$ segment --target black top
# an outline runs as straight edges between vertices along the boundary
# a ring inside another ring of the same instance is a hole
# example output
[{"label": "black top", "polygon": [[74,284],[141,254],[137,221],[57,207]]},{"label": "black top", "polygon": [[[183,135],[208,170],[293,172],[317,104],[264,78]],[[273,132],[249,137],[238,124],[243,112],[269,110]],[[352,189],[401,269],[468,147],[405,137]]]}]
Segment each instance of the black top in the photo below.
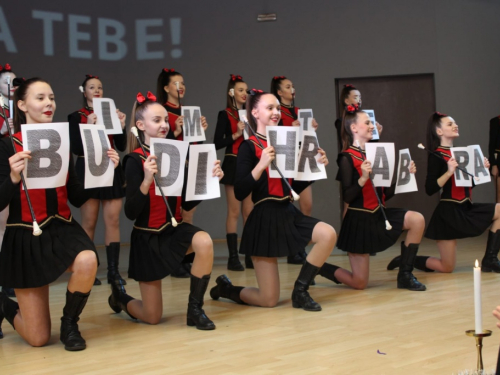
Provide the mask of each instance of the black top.
[{"label": "black top", "polygon": [[[489,160],[491,166],[496,165],[498,166],[500,161],[500,146],[500,115],[491,119],[490,122],[489,144],[488,148]],[[497,154],[497,156],[494,155]]]}]

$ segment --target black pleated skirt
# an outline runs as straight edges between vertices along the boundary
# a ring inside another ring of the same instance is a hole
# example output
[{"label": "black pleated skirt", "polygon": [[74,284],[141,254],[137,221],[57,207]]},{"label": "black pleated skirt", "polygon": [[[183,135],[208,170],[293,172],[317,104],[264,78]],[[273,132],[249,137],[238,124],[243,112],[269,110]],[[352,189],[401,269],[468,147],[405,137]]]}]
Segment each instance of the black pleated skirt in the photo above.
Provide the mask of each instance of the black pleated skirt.
[{"label": "black pleated skirt", "polygon": [[[123,198],[125,195],[125,183],[126,179],[123,171],[121,163],[115,168],[114,178],[112,186],[88,189],[91,193],[90,198],[94,199],[103,200],[107,200]],[[86,183],[85,182],[85,162],[83,157],[77,157],[75,168],[78,177],[82,184]]]},{"label": "black pleated skirt", "polygon": [[53,219],[50,223],[42,228],[42,234],[34,237],[31,229],[19,227],[7,227],[5,233],[0,254],[0,285],[15,288],[32,288],[44,286],[53,282],[66,271],[80,252],[86,250],[96,251],[94,244],[79,224],[74,219],[70,223],[57,219]]},{"label": "black pleated skirt", "polygon": [[188,223],[181,223],[175,228],[170,225],[165,229],[159,233],[155,233],[134,228],[131,235],[130,253],[128,274],[133,280],[146,282],[160,280],[177,270],[180,264],[186,262],[192,262],[194,257],[194,252],[186,256],[188,250],[196,233],[203,230]]},{"label": "black pleated skirt", "polygon": [[288,201],[277,201],[269,200],[258,204],[254,207],[244,226],[240,248],[240,253],[252,256],[267,257],[283,257],[296,254],[304,249],[312,238],[313,229],[320,220],[302,214],[293,204]]},{"label": "black pleated skirt", "polygon": [[469,201],[459,203],[448,201],[440,201],[433,214],[424,237],[435,240],[448,240],[459,239],[478,236],[485,232],[491,224],[495,213],[495,203],[473,203]]},{"label": "black pleated skirt", "polygon": [[221,168],[223,170],[224,174],[223,178],[220,181],[221,184],[228,185],[233,185],[235,184],[236,174],[236,169],[237,159],[236,155],[225,155]]},{"label": "black pleated skirt", "polygon": [[361,254],[374,253],[383,251],[395,244],[403,231],[404,219],[407,210],[396,208],[386,208],[385,211],[387,217],[392,227],[391,231],[386,230],[385,219],[380,209],[373,213],[352,209],[348,209],[343,221],[337,244],[338,248],[347,252]]}]

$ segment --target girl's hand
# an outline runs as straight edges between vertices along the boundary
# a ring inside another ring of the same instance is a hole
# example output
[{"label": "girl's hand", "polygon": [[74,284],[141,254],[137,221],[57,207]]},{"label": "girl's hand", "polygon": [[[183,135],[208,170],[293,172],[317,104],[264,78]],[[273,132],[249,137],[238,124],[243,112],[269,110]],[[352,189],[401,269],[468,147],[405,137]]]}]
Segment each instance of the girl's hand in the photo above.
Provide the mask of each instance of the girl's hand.
[{"label": "girl's hand", "polygon": [[245,128],[245,123],[241,121],[239,121],[237,125],[237,132],[235,133],[237,137],[238,138],[242,136]]},{"label": "girl's hand", "polygon": [[87,124],[96,124],[97,120],[97,117],[95,113],[92,113],[87,116]]},{"label": "girl's hand", "polygon": [[325,152],[322,148],[318,148],[318,153],[322,154],[318,161],[326,166],[329,162]]},{"label": "girl's hand", "polygon": [[22,151],[15,154],[9,158],[9,163],[11,171],[10,176],[11,180],[14,184],[18,184],[21,180],[21,176],[20,174],[25,168],[26,162],[25,164],[25,159],[31,159],[31,151]]},{"label": "girl's hand", "polygon": [[484,164],[485,168],[489,169],[490,166],[490,162],[489,161],[485,156],[484,160]]},{"label": "girl's hand", "polygon": [[116,113],[118,114],[118,118],[119,118],[122,129],[126,128],[125,127],[126,115],[118,109],[116,109]]},{"label": "girl's hand", "polygon": [[371,172],[372,172],[372,169],[371,162],[367,160],[365,160],[361,165],[362,174],[362,178],[366,180],[368,180]]},{"label": "girl's hand", "polygon": [[275,158],[275,152],[274,147],[270,146],[269,146],[263,150],[261,156],[259,163],[262,169],[266,169],[272,162]]},{"label": "girl's hand", "polygon": [[224,174],[224,173],[221,168],[221,165],[220,160],[216,160],[214,164],[214,167],[212,171],[213,174],[211,175],[214,177],[218,177],[219,181],[223,178]]},{"label": "girl's hand", "polygon": [[379,134],[380,135],[381,135],[383,130],[383,126],[377,122],[376,123],[377,130]]},{"label": "girl's hand", "polygon": [[206,132],[207,128],[208,128],[208,124],[205,116],[201,116],[201,125],[204,131]]},{"label": "girl's hand", "polygon": [[292,126],[300,126],[300,121],[299,120],[295,120],[292,122]]},{"label": "girl's hand", "polygon": [[317,131],[319,125],[315,119],[313,117],[312,122],[312,127],[314,131]]},{"label": "girl's hand", "polygon": [[108,157],[111,159],[114,164],[114,168],[115,168],[119,165],[120,159],[119,155],[116,150],[112,149],[109,149],[107,152]]},{"label": "girl's hand", "polygon": [[415,174],[417,171],[416,165],[413,160],[410,162],[409,171],[410,173]]},{"label": "girl's hand", "polygon": [[175,120],[176,129],[174,132],[174,136],[176,137],[180,135],[183,131],[184,116],[180,116]]},{"label": "girl's hand", "polygon": [[154,155],[150,155],[144,163],[144,181],[148,186],[149,187],[154,180],[154,176],[158,171],[158,169],[156,161],[157,157]]},{"label": "girl's hand", "polygon": [[447,172],[449,176],[451,176],[455,173],[456,167],[457,169],[458,164],[455,158],[454,159],[453,157],[449,159],[447,163],[448,168],[448,172]]}]

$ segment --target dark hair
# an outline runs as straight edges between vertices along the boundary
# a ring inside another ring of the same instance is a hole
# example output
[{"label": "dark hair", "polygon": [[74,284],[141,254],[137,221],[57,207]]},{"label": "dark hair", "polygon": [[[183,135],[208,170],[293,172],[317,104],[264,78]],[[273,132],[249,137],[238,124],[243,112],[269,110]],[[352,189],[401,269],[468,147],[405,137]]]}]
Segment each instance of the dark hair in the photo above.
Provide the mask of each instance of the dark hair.
[{"label": "dark hair", "polygon": [[20,132],[21,128],[21,124],[26,124],[26,118],[25,113],[18,108],[18,100],[26,100],[27,91],[31,85],[38,82],[42,82],[51,85],[46,81],[38,77],[34,77],[24,81],[16,90],[14,94],[13,105],[15,109],[13,122],[14,124],[14,133]]},{"label": "dark hair", "polygon": [[[132,111],[129,127],[131,128],[136,126],[136,122],[144,119],[144,113],[150,106],[158,104],[161,105],[159,102],[151,100],[147,100],[141,103],[136,101],[133,106]],[[130,130],[128,138],[128,151],[132,152],[140,146],[136,138]],[[144,144],[145,141],[144,132],[138,128],[137,129],[140,140]]]},{"label": "dark hair", "polygon": [[246,104],[247,117],[249,125],[254,131],[255,132],[257,132],[257,125],[256,120],[253,116],[251,112],[257,105],[259,103],[262,96],[265,95],[269,94],[269,93],[259,90],[252,89],[247,91],[248,95],[247,99]]},{"label": "dark hair", "polygon": [[446,117],[448,117],[448,115],[438,112],[434,112],[431,116],[428,122],[427,129],[427,147],[429,151],[433,151],[439,147],[441,141],[439,136],[436,131],[436,128],[441,128],[441,120]]},{"label": "dark hair", "polygon": [[175,71],[174,69],[170,69],[164,68],[160,73],[157,79],[157,85],[156,96],[159,103],[163,105],[168,101],[168,95],[164,89],[165,86],[169,85],[172,77],[177,76],[183,76],[180,72]]},{"label": "dark hair", "polygon": [[340,108],[343,110],[344,110],[346,106],[345,101],[349,96],[351,91],[357,90],[357,88],[352,85],[349,84],[345,84],[340,94],[340,98],[339,107]]},{"label": "dark hair", "polygon": [[275,76],[272,78],[270,92],[271,93],[276,96],[276,97],[281,103],[281,98],[278,93],[279,90],[281,90],[281,84],[284,80],[289,79],[285,76]]},{"label": "dark hair", "polygon": [[353,143],[353,136],[351,128],[351,125],[357,121],[358,115],[359,113],[364,112],[357,106],[346,106],[346,110],[344,110],[341,131],[341,135],[342,151],[347,150]]},{"label": "dark hair", "polygon": [[230,74],[230,78],[228,82],[226,93],[226,100],[227,104],[226,108],[231,108],[235,105],[236,101],[235,102],[235,97],[229,95],[229,91],[235,87],[237,83],[241,82],[245,84],[245,82],[242,77],[243,76]]},{"label": "dark hair", "polygon": [[[86,74],[85,78],[81,85],[81,88],[83,88],[82,94],[83,102],[83,106],[86,107],[87,107],[88,104],[87,99],[85,96],[85,90],[87,82],[92,79],[96,79],[100,81],[100,80],[99,76],[90,75]],[[102,84],[102,81],[101,82]]]}]

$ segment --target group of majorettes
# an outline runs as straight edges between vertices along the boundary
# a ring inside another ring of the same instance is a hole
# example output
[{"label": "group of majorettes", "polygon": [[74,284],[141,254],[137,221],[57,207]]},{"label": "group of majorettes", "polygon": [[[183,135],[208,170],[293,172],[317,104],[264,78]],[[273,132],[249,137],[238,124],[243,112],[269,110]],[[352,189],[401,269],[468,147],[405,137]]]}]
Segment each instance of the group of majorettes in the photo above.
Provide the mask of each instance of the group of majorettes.
[{"label": "group of majorettes", "polygon": [[[93,237],[100,206],[104,215],[108,274],[111,292],[108,302],[113,312],[125,311],[131,318],[157,325],[163,313],[161,280],[169,275],[186,274],[190,279],[186,323],[201,330],[213,330],[216,326],[203,310],[204,297],[209,284],[213,261],[213,245],[209,234],[193,225],[193,213],[199,201],[186,201],[184,196],[166,198],[175,222],[162,197],[155,195],[154,176],[158,171],[156,157],[149,154],[151,138],[182,139],[183,119],[181,109],[185,88],[183,76],[172,69],[163,69],[158,78],[156,96],[138,94],[129,124],[137,129],[137,138],[125,129],[126,115],[117,110],[124,133],[110,137],[108,156],[116,167],[112,188],[84,189],[83,149],[78,123],[97,123],[91,100],[103,96],[102,80],[95,76],[86,76],[81,88],[84,107],[69,116],[71,149],[77,158],[76,165],[70,161],[66,186],[53,189],[23,189],[20,175],[31,152],[23,150],[21,124],[33,125],[51,122],[57,105],[50,84],[39,78],[18,81],[15,93],[12,139],[6,137],[0,141],[0,210],[10,209],[0,255],[0,284],[14,288],[17,302],[0,292],[0,323],[5,318],[29,344],[40,347],[50,339],[49,284],[66,271],[71,272],[61,321],[60,338],[66,350],[85,350],[86,343],[78,329],[78,322],[96,278],[98,260]],[[214,142],[217,148],[227,148],[223,163],[215,162],[212,172],[225,186],[228,208],[226,226],[229,255],[227,268],[238,272],[244,269],[238,258],[237,221],[241,211],[245,222],[239,252],[246,257],[246,266],[255,268],[258,287],[234,286],[226,275],[218,276],[209,294],[213,299],[226,298],[240,304],[273,307],[279,301],[280,289],[277,258],[284,257],[301,266],[291,297],[293,307],[318,312],[322,307],[309,295],[309,288],[317,274],[358,289],[366,287],[368,280],[369,255],[386,249],[394,244],[403,230],[409,231],[401,246],[401,255],[390,262],[389,269],[400,267],[396,282],[399,288],[421,291],[426,289],[413,275],[413,268],[449,272],[453,269],[456,251],[456,239],[480,234],[492,224],[482,270],[500,272],[497,256],[500,241],[497,207],[493,204],[472,204],[469,189],[455,187],[453,173],[457,164],[448,151],[458,134],[456,122],[448,115],[434,114],[429,125],[429,145],[436,153],[430,158],[426,190],[430,195],[443,188],[442,199],[433,216],[426,235],[437,240],[442,259],[416,256],[425,225],[421,214],[403,209],[384,209],[393,229],[386,231],[382,212],[385,201],[393,194],[393,189],[374,189],[370,178],[371,164],[365,158],[364,145],[372,139],[374,126],[366,114],[346,96],[344,116],[341,126],[342,151],[338,158],[338,175],[347,209],[336,246],[349,253],[351,272],[326,262],[337,241],[336,232],[331,226],[309,216],[312,204],[311,183],[269,177],[268,168],[275,158],[274,147],[267,145],[266,126],[298,126],[292,81],[283,76],[272,77],[271,93],[249,89],[241,76],[231,75],[228,83],[226,109],[219,113]],[[139,282],[141,299],[130,296],[125,289],[125,281],[118,272],[119,240],[119,216],[124,196],[126,216],[134,222],[130,243],[129,277]],[[27,192],[31,198],[35,216],[43,232],[34,237]],[[82,209],[82,227],[72,217],[67,201]],[[302,195],[300,210],[293,205],[291,188]],[[326,153],[319,148],[319,163],[328,164]],[[239,109],[245,109],[248,125],[239,118]],[[129,152],[121,162],[115,149]],[[1,92],[4,97],[3,75],[0,70]],[[310,242],[315,243],[308,254],[304,249]],[[207,128],[206,118],[202,118],[202,127]],[[410,172],[415,173],[417,167],[412,163]],[[249,137],[244,139],[245,128]]]}]

